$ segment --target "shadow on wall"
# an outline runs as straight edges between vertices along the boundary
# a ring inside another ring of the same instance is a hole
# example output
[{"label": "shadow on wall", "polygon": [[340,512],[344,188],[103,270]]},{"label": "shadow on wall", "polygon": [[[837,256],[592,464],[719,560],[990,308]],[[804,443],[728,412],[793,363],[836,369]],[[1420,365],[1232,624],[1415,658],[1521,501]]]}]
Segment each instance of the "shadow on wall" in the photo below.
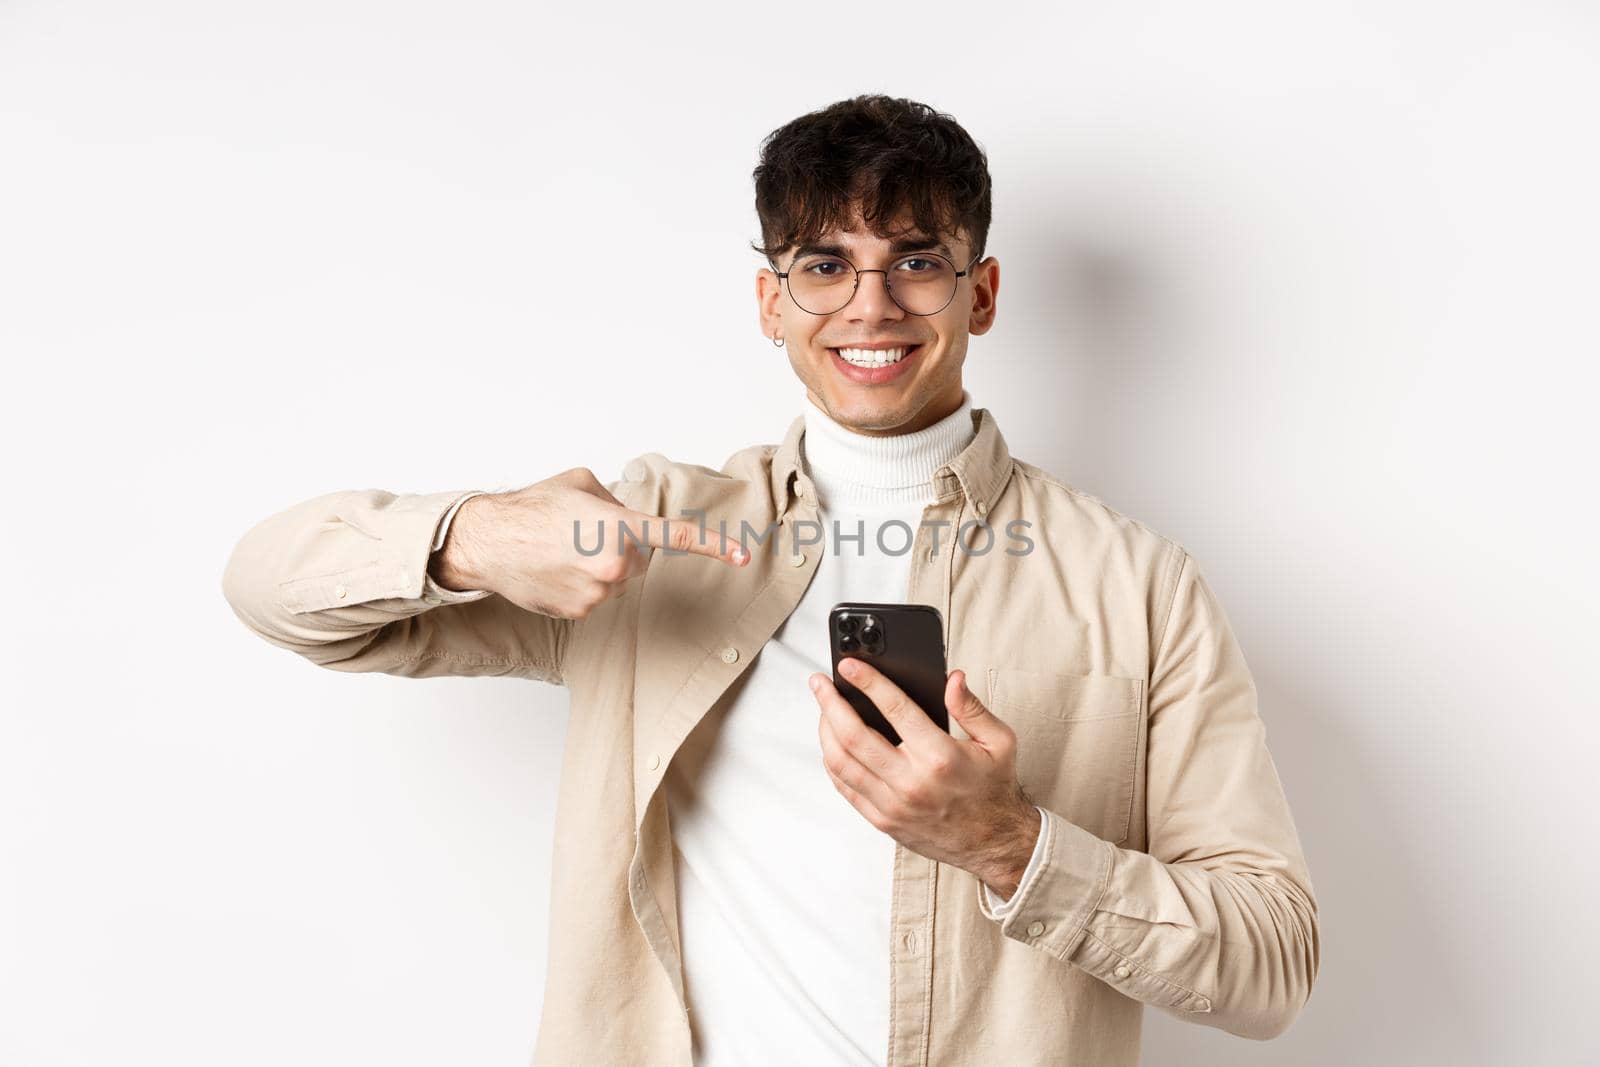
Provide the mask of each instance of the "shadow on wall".
[{"label": "shadow on wall", "polygon": [[[1403,787],[1384,772],[1382,754],[1363,749],[1343,725],[1342,709],[1315,693],[1294,691],[1295,669],[1268,662],[1260,651],[1251,662],[1273,757],[1290,799],[1317,895],[1322,946],[1319,975],[1309,1002],[1288,1032],[1271,1042],[1253,1042],[1210,1028],[1180,1022],[1155,1009],[1146,1010],[1145,1062],[1202,1067],[1380,1064],[1460,1064],[1508,1062],[1492,1052],[1494,1013],[1473,1011],[1472,973],[1454,959],[1471,955],[1474,946],[1450,943],[1439,907],[1460,895],[1457,887],[1431,879],[1417,861],[1413,839],[1428,829],[1411,824],[1414,808]],[[1280,612],[1297,613],[1293,605],[1278,605]]]},{"label": "shadow on wall", "polygon": [[[1291,803],[1318,899],[1322,946],[1319,976],[1309,1002],[1289,1032],[1270,1042],[1255,1042],[1146,1008],[1144,1062],[1195,1067],[1497,1063],[1511,1051],[1494,1049],[1496,992],[1477,981],[1476,946],[1448,936],[1462,887],[1433,879],[1418,859],[1433,828],[1418,821],[1440,798],[1420,804],[1390,769],[1406,762],[1362,744],[1352,725],[1380,710],[1385,721],[1406,722],[1405,686],[1385,684],[1381,667],[1351,679],[1351,663],[1386,663],[1385,635],[1361,624],[1352,606],[1307,604],[1307,588],[1276,587],[1268,580],[1254,604],[1221,594],[1256,681],[1271,750]],[[1177,278],[1163,272],[1164,250],[1115,247],[1103,239],[1063,231],[1047,235],[1052,276],[1066,280],[1040,308],[1029,345],[1041,370],[1061,384],[1039,393],[1066,401],[1019,410],[1010,421],[1051,427],[1038,462],[1123,512],[1163,530],[1164,519],[1206,492],[1204,486],[1175,492],[1171,456],[1204,427],[1237,417],[1238,412],[1218,409],[1234,368],[1203,365],[1211,356],[1189,345],[1203,327],[1185,307]],[[1320,638],[1328,611],[1345,615],[1361,648]],[[1388,693],[1394,707],[1351,709],[1347,701],[1381,699]],[[1204,447],[1213,459],[1228,446],[1214,436]],[[1203,516],[1207,522],[1230,525],[1228,516]],[[1336,686],[1307,683],[1319,679],[1346,679]],[[1399,746],[1411,732],[1386,734]],[[1042,218],[1060,211],[1040,203]]]}]

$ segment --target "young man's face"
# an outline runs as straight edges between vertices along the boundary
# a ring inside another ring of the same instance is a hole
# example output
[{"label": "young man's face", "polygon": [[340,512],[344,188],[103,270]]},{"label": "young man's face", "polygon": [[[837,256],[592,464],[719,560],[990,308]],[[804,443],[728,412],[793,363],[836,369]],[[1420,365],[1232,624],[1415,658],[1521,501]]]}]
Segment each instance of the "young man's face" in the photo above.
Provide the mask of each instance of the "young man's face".
[{"label": "young man's face", "polygon": [[[998,282],[998,261],[989,256],[956,281],[955,294],[943,309],[931,315],[913,314],[899,307],[886,291],[884,273],[863,273],[850,301],[832,314],[820,315],[801,310],[774,271],[762,267],[757,276],[761,324],[767,337],[781,336],[790,362],[812,402],[842,424],[869,436],[915,432],[952,413],[961,402],[963,369],[969,335],[985,333],[993,323]],[[858,212],[854,228],[823,235],[816,246],[831,247],[861,271],[887,270],[914,251],[934,251],[946,256],[958,271],[966,267],[973,253],[965,235],[907,233],[893,240],[869,234],[861,225]],[[860,346],[881,349],[892,345],[911,348],[897,364],[874,367],[858,367],[840,355],[838,349]],[[779,270],[791,271],[796,261],[813,262],[806,249],[788,249],[776,258]],[[926,264],[910,264],[912,271]]]}]

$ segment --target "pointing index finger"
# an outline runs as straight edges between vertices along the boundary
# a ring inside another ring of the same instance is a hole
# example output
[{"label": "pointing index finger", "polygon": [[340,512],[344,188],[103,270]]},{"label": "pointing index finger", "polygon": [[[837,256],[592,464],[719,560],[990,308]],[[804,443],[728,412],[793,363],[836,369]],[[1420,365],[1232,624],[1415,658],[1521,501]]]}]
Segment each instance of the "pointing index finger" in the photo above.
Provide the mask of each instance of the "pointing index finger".
[{"label": "pointing index finger", "polygon": [[693,520],[683,519],[672,520],[642,512],[630,511],[624,521],[627,527],[626,537],[635,538],[645,546],[665,549],[675,552],[689,552],[715,559],[734,566],[744,566],[750,562],[750,554],[741,543]]}]

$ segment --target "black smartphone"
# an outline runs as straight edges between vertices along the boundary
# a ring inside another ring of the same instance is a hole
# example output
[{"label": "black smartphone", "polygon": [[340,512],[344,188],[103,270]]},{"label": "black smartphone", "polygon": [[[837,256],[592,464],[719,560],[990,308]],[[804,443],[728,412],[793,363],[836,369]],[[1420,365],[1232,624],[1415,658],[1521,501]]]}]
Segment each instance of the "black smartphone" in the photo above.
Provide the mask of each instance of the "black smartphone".
[{"label": "black smartphone", "polygon": [[941,613],[932,605],[891,603],[843,602],[834,605],[828,616],[834,685],[865,722],[897,747],[902,738],[867,695],[844,679],[837,670],[841,658],[850,657],[865,660],[900,687],[942,730],[949,731],[948,716],[943,697],[946,681],[944,628]]}]

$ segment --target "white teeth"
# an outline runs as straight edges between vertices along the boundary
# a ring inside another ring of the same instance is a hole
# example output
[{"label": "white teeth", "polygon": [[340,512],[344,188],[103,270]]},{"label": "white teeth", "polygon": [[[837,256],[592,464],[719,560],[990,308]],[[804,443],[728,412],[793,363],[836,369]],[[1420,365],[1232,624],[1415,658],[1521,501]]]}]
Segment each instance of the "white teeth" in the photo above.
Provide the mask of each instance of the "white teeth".
[{"label": "white teeth", "polygon": [[854,365],[866,367],[877,367],[899,362],[909,351],[909,347],[897,347],[883,350],[872,350],[841,348],[836,350],[844,360]]}]

